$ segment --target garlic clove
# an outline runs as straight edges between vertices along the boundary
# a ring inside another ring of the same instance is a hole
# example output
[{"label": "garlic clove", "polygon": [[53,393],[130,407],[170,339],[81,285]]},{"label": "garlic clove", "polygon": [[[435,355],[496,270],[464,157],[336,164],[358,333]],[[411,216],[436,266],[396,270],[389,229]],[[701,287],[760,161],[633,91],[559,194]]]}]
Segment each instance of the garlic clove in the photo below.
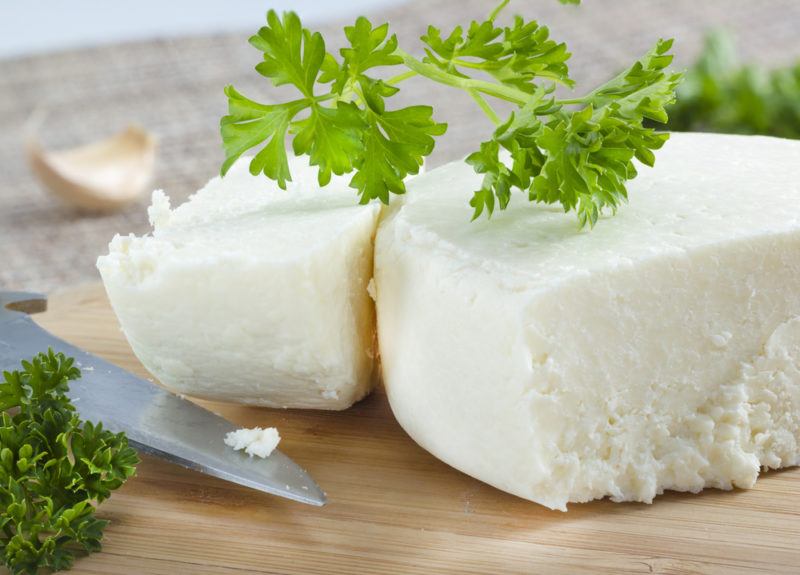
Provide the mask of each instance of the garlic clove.
[{"label": "garlic clove", "polygon": [[107,139],[86,145],[62,151],[49,151],[44,149],[33,134],[28,135],[26,145],[29,162],[34,173],[47,189],[74,205],[89,211],[100,212],[112,212],[120,209],[136,200],[149,187],[154,171],[156,139],[150,134],[137,126],[131,126],[123,131]]}]

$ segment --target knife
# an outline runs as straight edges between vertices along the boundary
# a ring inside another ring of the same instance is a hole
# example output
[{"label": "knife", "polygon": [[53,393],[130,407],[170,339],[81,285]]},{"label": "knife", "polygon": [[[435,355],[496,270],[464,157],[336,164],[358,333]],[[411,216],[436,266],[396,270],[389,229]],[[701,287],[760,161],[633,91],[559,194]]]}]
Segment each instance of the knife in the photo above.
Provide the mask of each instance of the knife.
[{"label": "knife", "polygon": [[46,310],[46,297],[35,293],[0,291],[0,371],[19,369],[21,360],[28,359],[49,348],[74,358],[82,373],[82,378],[71,382],[68,394],[82,418],[96,422],[101,421],[106,428],[114,432],[125,432],[131,445],[142,452],[158,456],[176,464],[251,488],[300,502],[318,506],[324,505],[326,498],[324,493],[308,474],[288,457],[276,449],[267,459],[254,459],[234,450],[224,444],[224,436],[237,428],[232,423],[198,406],[54,336],[34,322],[28,315]]}]

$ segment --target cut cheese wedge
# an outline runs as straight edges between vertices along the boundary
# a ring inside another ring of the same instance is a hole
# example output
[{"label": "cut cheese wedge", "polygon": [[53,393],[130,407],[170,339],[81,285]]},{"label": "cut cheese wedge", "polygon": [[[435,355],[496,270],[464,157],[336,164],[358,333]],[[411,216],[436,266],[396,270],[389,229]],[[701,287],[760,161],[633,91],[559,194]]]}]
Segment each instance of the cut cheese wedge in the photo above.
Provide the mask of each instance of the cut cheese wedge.
[{"label": "cut cheese wedge", "polygon": [[758,137],[675,134],[658,155],[655,169],[644,168],[629,185],[630,202],[614,217],[603,218],[593,231],[578,231],[574,214],[530,204],[517,195],[507,210],[471,224],[468,197],[481,181],[464,162],[449,164],[411,181],[406,201],[391,208],[380,225],[376,242],[378,333],[387,395],[398,421],[419,444],[450,465],[503,490],[556,509],[598,498],[649,502],[665,490],[696,491],[706,488],[752,487],[760,470],[800,464],[800,142]]},{"label": "cut cheese wedge", "polygon": [[319,189],[314,170],[295,159],[291,166],[294,180],[285,191],[263,176],[252,177],[247,170],[249,159],[241,159],[223,179],[217,178],[173,211],[165,194],[155,191],[149,212],[154,234],[143,237],[114,237],[108,255],[99,258],[98,266],[112,304],[132,348],[145,367],[166,386],[181,393],[211,399],[277,407],[344,409],[368,393],[373,384],[374,332],[374,304],[367,291],[373,268],[373,241],[380,205],[359,206],[356,194],[343,178],[335,178],[327,188]]}]

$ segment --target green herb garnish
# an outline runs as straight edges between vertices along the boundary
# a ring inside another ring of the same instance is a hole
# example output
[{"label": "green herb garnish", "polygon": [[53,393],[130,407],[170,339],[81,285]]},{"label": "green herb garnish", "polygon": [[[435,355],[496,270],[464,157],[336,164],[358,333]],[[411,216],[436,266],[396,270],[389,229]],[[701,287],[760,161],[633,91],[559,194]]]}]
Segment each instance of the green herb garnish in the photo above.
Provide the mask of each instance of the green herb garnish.
[{"label": "green herb garnish", "polygon": [[800,60],[791,66],[769,70],[760,66],[739,64],[732,38],[721,30],[707,35],[702,54],[686,75],[686,79],[678,90],[678,102],[669,109],[670,116],[669,127],[676,130],[693,130],[748,134],[760,134],[791,138],[800,138]]},{"label": "green herb garnish", "polygon": [[[401,49],[386,23],[376,27],[363,16],[344,29],[349,46],[340,50],[338,58],[327,51],[322,36],[303,27],[297,14],[268,12],[267,23],[249,42],[264,54],[256,69],[276,86],[291,85],[299,92],[297,99],[277,104],[259,104],[227,86],[229,112],[220,123],[226,157],[222,174],[247,150],[265,144],[249,164],[252,174],[264,173],[284,188],[291,178],[284,145],[290,135],[295,155],[307,155],[318,170],[319,185],[328,184],[332,174],[354,173],[349,185],[357,190],[362,204],[377,198],[387,204],[391,193],[405,193],[404,177],[417,173],[425,157],[433,151],[435,138],[447,128],[433,119],[433,109],[425,104],[393,109],[386,102],[399,91],[398,83],[418,75],[467,92],[497,128],[466,160],[484,178],[470,201],[476,217],[507,207],[514,189],[526,191],[530,201],[561,205],[565,211],[576,210],[580,224],[593,226],[605,207],[613,211],[626,199],[626,181],[636,176],[633,158],[653,166],[654,153],[669,137],[643,125],[643,119],[666,123],[665,107],[673,102],[680,75],[669,71],[671,40],[662,41],[626,71],[583,97],[563,99],[554,96],[556,85],[574,86],[568,73],[566,45],[551,39],[547,27],[516,17],[505,27],[495,22],[509,0],[502,1],[485,20],[445,32],[431,25],[421,38],[425,56],[419,59]],[[504,119],[490,106],[493,99],[512,103],[516,109]],[[403,70],[383,81],[371,74],[375,68]]]},{"label": "green herb garnish", "polygon": [[138,458],[123,433],[115,434],[103,429],[102,425],[81,421],[67,395],[69,381],[81,377],[73,359],[50,350],[22,363],[22,371],[3,372],[4,381],[0,382],[0,521],[0,557],[12,574],[35,574],[40,569],[60,570],[71,568],[76,552],[93,552],[100,550],[103,531],[108,521],[95,518],[96,505],[106,499],[134,473]]}]

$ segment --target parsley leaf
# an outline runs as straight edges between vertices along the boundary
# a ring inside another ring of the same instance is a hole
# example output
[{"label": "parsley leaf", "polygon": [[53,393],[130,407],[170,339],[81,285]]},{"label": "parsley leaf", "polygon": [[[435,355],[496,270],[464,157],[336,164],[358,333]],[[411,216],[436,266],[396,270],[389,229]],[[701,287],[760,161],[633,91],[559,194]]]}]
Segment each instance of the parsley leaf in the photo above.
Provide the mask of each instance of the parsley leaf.
[{"label": "parsley leaf", "polygon": [[470,77],[459,68],[484,71],[503,84],[528,92],[534,91],[536,87],[532,82],[535,78],[544,78],[571,86],[573,82],[569,77],[566,62],[570,55],[564,43],[558,43],[549,38],[549,30],[535,21],[527,22],[517,15],[512,27],[499,28],[495,26],[492,18],[482,22],[472,21],[465,35],[459,25],[444,40],[436,27],[429,26],[427,33],[421,39],[427,46],[423,62],[432,64],[449,73],[465,78]]},{"label": "parsley leaf", "polygon": [[370,21],[363,17],[356,19],[355,25],[345,27],[345,34],[350,43],[351,47],[340,50],[343,60],[342,70],[347,78],[355,79],[371,68],[382,66],[392,66],[402,63],[402,59],[395,54],[398,44],[396,36],[388,36],[389,27],[386,23],[380,26],[373,28]]},{"label": "parsley leaf", "polygon": [[400,89],[365,73],[374,67],[399,65],[403,60],[397,53],[397,40],[394,35],[388,36],[388,24],[375,27],[365,18],[358,18],[355,24],[344,29],[350,45],[340,50],[341,62],[327,51],[321,35],[303,28],[296,14],[287,13],[281,18],[271,9],[267,15],[267,24],[249,42],[263,53],[263,61],[255,67],[258,72],[271,80],[274,85],[292,84],[300,93],[300,98],[283,104],[265,105],[250,100],[230,86],[226,88],[230,112],[221,121],[221,130],[226,156],[222,169],[223,175],[244,152],[266,142],[250,163],[251,174],[263,173],[274,180],[283,189],[291,178],[285,148],[286,136],[293,136],[292,148],[295,155],[308,155],[312,166],[317,166],[319,185],[327,185],[332,176],[355,172],[349,184],[357,190],[363,203],[376,198],[388,204],[390,193],[404,193],[406,176],[417,173],[424,157],[433,150],[433,136],[442,134],[447,126],[434,122],[431,107],[418,105],[394,110],[387,109],[386,99],[396,94]]},{"label": "parsley leaf", "polygon": [[292,123],[292,131],[296,133],[293,143],[293,150],[296,155],[308,154],[311,164],[319,167],[318,178],[319,184],[323,186],[330,181],[332,172],[338,175],[352,171],[354,158],[362,152],[363,146],[359,136],[363,128],[363,121],[358,109],[353,103],[340,101],[332,108],[315,103],[311,105],[309,117]]},{"label": "parsley leaf", "polygon": [[0,388],[0,541],[0,558],[12,574],[35,574],[41,569],[59,570],[71,568],[76,552],[93,552],[100,550],[103,531],[108,521],[95,518],[95,506],[106,499],[134,473],[138,458],[123,434],[115,434],[103,429],[102,425],[81,421],[66,394],[69,382],[81,376],[72,359],[50,350],[22,363],[22,370],[4,373]]},{"label": "parsley leaf", "polygon": [[301,102],[291,102],[286,104],[272,105],[259,104],[238,93],[232,85],[225,88],[229,104],[229,114],[221,119],[221,128],[226,156],[226,160],[222,168],[222,175],[226,173],[233,164],[245,151],[266,141],[265,147],[255,156],[249,167],[254,176],[261,173],[276,181],[282,189],[286,189],[286,181],[291,179],[284,141],[291,118],[306,106]]},{"label": "parsley leaf", "polygon": [[[400,48],[387,23],[375,27],[363,16],[344,30],[349,45],[339,51],[340,59],[326,51],[322,36],[304,28],[295,14],[267,13],[267,24],[250,42],[264,54],[256,69],[276,85],[292,84],[300,98],[280,104],[257,104],[228,86],[229,114],[222,119],[221,130],[226,156],[222,173],[247,150],[265,144],[250,163],[251,173],[264,173],[284,188],[291,177],[283,144],[291,136],[294,154],[309,156],[311,164],[318,167],[319,185],[326,185],[334,174],[354,173],[349,185],[357,190],[361,203],[376,199],[388,204],[391,194],[405,193],[405,177],[415,174],[447,126],[435,121],[431,107],[419,104],[392,110],[386,102],[400,91],[397,84],[415,75],[465,91],[496,126],[493,135],[465,160],[483,177],[481,187],[472,194],[473,219],[507,207],[515,190],[525,191],[530,202],[560,203],[565,211],[576,211],[580,226],[593,226],[605,210],[615,211],[627,197],[626,182],[637,175],[634,159],[652,167],[657,151],[669,137],[643,123],[667,121],[666,107],[673,103],[680,74],[669,72],[671,40],[662,41],[621,74],[581,98],[554,98],[555,84],[574,87],[567,64],[570,55],[565,44],[552,39],[546,26],[516,16],[508,27],[495,22],[510,0],[502,0],[486,19],[445,32],[431,25],[421,38],[425,55],[420,60]],[[489,104],[492,98],[512,103],[516,109],[503,121]],[[370,76],[374,68],[399,68],[405,71],[386,79]],[[560,0],[565,4],[580,4],[579,0]]]},{"label": "parsley leaf", "polygon": [[256,70],[262,75],[270,79],[275,86],[292,84],[307,98],[313,98],[313,90],[325,56],[325,43],[320,33],[313,33],[302,27],[299,17],[295,13],[289,12],[280,19],[275,11],[270,10],[267,15],[267,26],[262,27],[257,34],[250,38],[250,43],[263,53],[263,61],[256,66]]}]

